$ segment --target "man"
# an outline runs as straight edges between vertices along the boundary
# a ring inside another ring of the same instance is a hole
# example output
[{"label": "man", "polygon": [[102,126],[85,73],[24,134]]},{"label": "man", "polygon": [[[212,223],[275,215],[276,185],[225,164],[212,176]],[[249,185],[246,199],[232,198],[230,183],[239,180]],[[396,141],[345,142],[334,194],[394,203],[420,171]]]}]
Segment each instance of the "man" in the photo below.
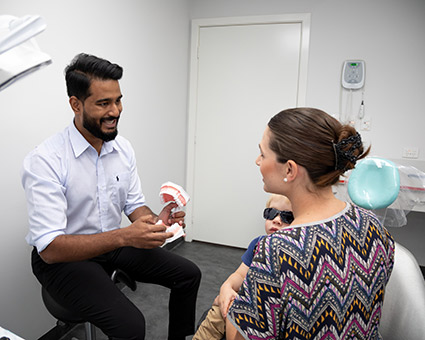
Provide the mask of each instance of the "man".
[{"label": "man", "polygon": [[[118,134],[117,127],[122,108],[119,80],[122,76],[122,67],[88,54],[78,54],[65,70],[67,89],[70,105],[75,115],[73,122],[63,131],[46,140],[26,157],[23,165],[22,182],[26,193],[29,217],[29,232],[25,240],[34,247],[32,255],[32,268],[37,279],[60,304],[77,311],[86,319],[98,327],[112,339],[145,339],[145,321],[143,315],[121,292],[111,281],[110,274],[116,268],[122,269],[136,280],[142,282],[156,283],[171,289],[169,308],[169,340],[182,339],[194,332],[196,299],[201,277],[200,269],[188,260],[159,247],[173,234],[165,232],[167,226],[177,222],[183,225],[184,212],[170,213],[175,204],[167,205],[157,217],[146,205],[137,170],[134,152],[129,142]],[[132,223],[126,228],[120,228],[123,211]],[[159,219],[165,221],[165,225],[155,225]]]}]

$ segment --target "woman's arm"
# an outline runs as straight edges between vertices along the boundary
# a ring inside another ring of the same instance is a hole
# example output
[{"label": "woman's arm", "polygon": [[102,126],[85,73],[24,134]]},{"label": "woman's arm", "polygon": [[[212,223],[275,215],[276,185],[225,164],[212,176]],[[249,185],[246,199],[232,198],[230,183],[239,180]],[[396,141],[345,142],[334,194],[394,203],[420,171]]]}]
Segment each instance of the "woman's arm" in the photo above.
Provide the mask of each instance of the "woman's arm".
[{"label": "woman's arm", "polygon": [[229,320],[230,319],[226,319],[226,340],[244,340],[243,336],[238,332],[234,326]]}]

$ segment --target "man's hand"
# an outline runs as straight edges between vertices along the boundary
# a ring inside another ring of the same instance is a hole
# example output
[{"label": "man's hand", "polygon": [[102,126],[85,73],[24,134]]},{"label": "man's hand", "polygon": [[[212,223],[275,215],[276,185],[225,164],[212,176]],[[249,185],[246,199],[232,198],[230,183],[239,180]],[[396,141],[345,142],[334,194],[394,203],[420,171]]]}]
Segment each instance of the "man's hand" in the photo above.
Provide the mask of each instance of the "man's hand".
[{"label": "man's hand", "polygon": [[[143,206],[136,209],[129,217],[132,224],[125,228],[118,228],[110,231],[87,235],[82,234],[76,235],[59,235],[39,254],[46,263],[71,262],[86,260],[109,252],[121,247],[128,246],[139,248],[152,249],[163,245],[166,239],[175,236],[170,232],[165,232],[167,226],[162,224],[155,225],[159,218],[146,206]],[[168,211],[169,218],[171,208]]]},{"label": "man's hand", "polygon": [[131,224],[128,228],[130,234],[126,236],[131,238],[130,245],[136,248],[150,249],[162,246],[165,242],[166,239],[172,237],[173,233],[169,232],[165,232],[166,226],[162,224],[156,225],[155,223],[158,218],[152,215],[148,215],[140,217]]},{"label": "man's hand", "polygon": [[177,223],[180,225],[184,228],[185,226],[184,219],[185,215],[185,211],[179,211],[172,214],[171,215],[171,210],[179,205],[173,202],[164,207],[160,213],[158,217],[158,219],[163,221],[165,225],[170,226],[175,223]]}]

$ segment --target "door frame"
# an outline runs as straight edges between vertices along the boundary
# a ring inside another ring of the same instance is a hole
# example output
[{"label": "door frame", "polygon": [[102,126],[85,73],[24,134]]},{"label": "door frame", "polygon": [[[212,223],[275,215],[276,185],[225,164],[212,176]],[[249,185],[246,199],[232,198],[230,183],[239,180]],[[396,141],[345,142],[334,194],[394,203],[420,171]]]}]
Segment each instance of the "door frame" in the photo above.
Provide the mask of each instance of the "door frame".
[{"label": "door frame", "polygon": [[[189,91],[188,105],[187,146],[186,179],[186,189],[189,195],[193,197],[194,190],[195,168],[195,157],[197,104],[198,74],[198,49],[201,29],[207,27],[247,25],[264,24],[297,23],[301,24],[300,60],[299,59],[297,106],[300,107],[305,105],[305,101],[307,88],[307,78],[310,32],[310,13],[297,13],[293,14],[270,15],[260,16],[233,17],[217,18],[195,19],[191,20],[191,39],[190,62]],[[186,208],[186,241],[193,241],[193,208],[194,202],[192,201]]]}]

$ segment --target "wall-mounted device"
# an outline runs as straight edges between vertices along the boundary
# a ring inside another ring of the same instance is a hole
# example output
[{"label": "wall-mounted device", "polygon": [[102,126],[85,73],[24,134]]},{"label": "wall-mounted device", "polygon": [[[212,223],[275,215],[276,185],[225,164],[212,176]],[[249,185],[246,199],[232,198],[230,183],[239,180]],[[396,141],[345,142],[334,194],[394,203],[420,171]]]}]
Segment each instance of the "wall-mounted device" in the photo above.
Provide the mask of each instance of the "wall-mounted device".
[{"label": "wall-mounted device", "polygon": [[342,80],[342,86],[346,89],[355,90],[360,89],[364,86],[365,74],[365,62],[361,60],[346,60],[343,65]]}]

